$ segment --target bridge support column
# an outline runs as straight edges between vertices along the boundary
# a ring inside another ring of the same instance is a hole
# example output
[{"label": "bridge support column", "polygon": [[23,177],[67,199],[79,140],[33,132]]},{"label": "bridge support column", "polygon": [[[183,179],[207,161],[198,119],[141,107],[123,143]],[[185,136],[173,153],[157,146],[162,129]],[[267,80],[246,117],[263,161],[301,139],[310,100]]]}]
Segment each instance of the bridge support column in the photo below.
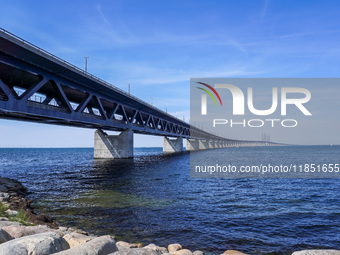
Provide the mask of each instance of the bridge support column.
[{"label": "bridge support column", "polygon": [[174,139],[171,139],[167,137],[164,137],[163,144],[163,152],[166,153],[170,153],[179,152],[183,151],[183,139],[179,137]]},{"label": "bridge support column", "polygon": [[133,133],[130,129],[122,132],[118,135],[108,135],[101,130],[95,130],[94,153],[94,159],[102,159],[125,158],[133,158]]},{"label": "bridge support column", "polygon": [[199,140],[199,149],[202,150],[209,149],[209,141],[207,140]]},{"label": "bridge support column", "polygon": [[197,139],[187,139],[186,142],[186,150],[188,151],[195,150],[199,150],[199,140]]},{"label": "bridge support column", "polygon": [[216,148],[214,140],[209,140],[209,149],[213,149]]}]

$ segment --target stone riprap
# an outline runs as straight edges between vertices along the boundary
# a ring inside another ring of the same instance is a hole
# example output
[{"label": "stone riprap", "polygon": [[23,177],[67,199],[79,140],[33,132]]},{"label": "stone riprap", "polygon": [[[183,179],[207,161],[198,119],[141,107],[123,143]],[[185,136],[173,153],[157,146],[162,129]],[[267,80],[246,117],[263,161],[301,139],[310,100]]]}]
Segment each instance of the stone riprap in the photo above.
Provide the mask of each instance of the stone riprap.
[{"label": "stone riprap", "polygon": [[[25,198],[27,190],[20,182],[12,179],[0,177],[0,204],[2,209],[0,217],[0,255],[47,255],[51,254],[62,255],[163,255],[204,255],[203,251],[197,250],[192,252],[179,244],[169,244],[167,248],[158,246],[154,244],[143,245],[142,243],[130,243],[122,241],[115,242],[114,237],[106,235],[104,236],[95,236],[79,229],[59,226],[48,216],[35,214],[33,210],[30,206],[30,201]],[[340,250],[305,250],[295,252],[291,255],[340,255]],[[25,212],[29,218],[29,222],[17,222],[13,221],[20,211],[20,210]],[[244,253],[234,250],[227,250],[221,255],[246,255]]]}]

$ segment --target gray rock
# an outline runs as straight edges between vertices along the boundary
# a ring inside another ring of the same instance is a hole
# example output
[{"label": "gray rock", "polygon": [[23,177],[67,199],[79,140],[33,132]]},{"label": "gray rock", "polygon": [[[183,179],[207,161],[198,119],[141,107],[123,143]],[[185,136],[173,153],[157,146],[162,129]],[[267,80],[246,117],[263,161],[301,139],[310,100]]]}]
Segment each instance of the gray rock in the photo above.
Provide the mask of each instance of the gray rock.
[{"label": "gray rock", "polygon": [[0,244],[4,243],[5,242],[9,241],[13,239],[14,238],[7,233],[7,232],[2,229],[0,229]]},{"label": "gray rock", "polygon": [[203,252],[199,250],[195,251],[194,250],[193,255],[204,255],[204,252]]},{"label": "gray rock", "polygon": [[68,228],[68,231],[74,232],[85,235],[88,235],[89,233],[77,228]]},{"label": "gray rock", "polygon": [[193,255],[193,254],[190,250],[186,249],[181,249],[174,252],[171,252],[171,254],[176,255],[181,255],[179,254],[184,255]]},{"label": "gray rock", "polygon": [[244,253],[239,251],[233,250],[225,250],[227,251],[223,252],[224,253],[220,255],[248,255]]},{"label": "gray rock", "polygon": [[169,253],[175,252],[176,251],[182,249],[182,246],[180,244],[176,243],[177,244],[170,244],[168,245],[168,249]]},{"label": "gray rock", "polygon": [[67,241],[70,246],[71,249],[89,241],[95,238],[94,236],[89,236],[73,232],[73,233],[66,234],[66,235],[62,237]]},{"label": "gray rock", "polygon": [[131,248],[124,246],[123,246],[116,243],[116,244],[118,251],[124,251]]},{"label": "gray rock", "polygon": [[141,248],[143,247],[142,243],[130,243],[123,241],[119,241],[117,242],[116,243],[116,244],[118,248],[118,250],[129,248]]},{"label": "gray rock", "polygon": [[18,222],[6,221],[0,221],[0,229],[7,226],[13,226],[11,225],[19,226],[23,225]]},{"label": "gray rock", "polygon": [[160,254],[164,254],[168,253],[168,252],[167,248],[163,247],[158,247],[158,249],[156,249],[162,253]]},{"label": "gray rock", "polygon": [[248,255],[246,254],[245,254],[236,250],[227,250],[221,255]]},{"label": "gray rock", "polygon": [[108,254],[109,255],[159,255],[159,253],[158,253],[154,250],[146,248],[128,248],[124,250],[123,250]]},{"label": "gray rock", "polygon": [[340,255],[340,250],[334,250],[328,249],[330,250],[307,250],[297,251],[292,254],[293,255]]},{"label": "gray rock", "polygon": [[59,229],[61,228],[57,229],[54,229],[52,230],[62,236],[64,236],[68,234],[74,233],[74,232],[67,229],[67,230],[62,229],[64,228]]},{"label": "gray rock", "polygon": [[116,252],[118,250],[114,240],[112,237],[108,236],[102,236],[100,237],[95,238],[92,240],[87,242],[68,250],[57,253],[53,255],[105,255]]},{"label": "gray rock", "polygon": [[9,216],[16,216],[18,213],[18,211],[9,209],[5,211]]},{"label": "gray rock", "polygon": [[63,227],[61,226],[57,229],[61,232],[65,232],[69,230],[68,229],[67,227]]},{"label": "gray rock", "polygon": [[0,202],[8,202],[10,197],[8,193],[2,192],[0,194]]},{"label": "gray rock", "polygon": [[48,233],[43,233],[24,237],[12,240],[7,242],[0,245],[0,254],[23,255],[31,254],[38,255],[46,255],[69,249],[68,243],[59,235],[53,232],[46,232]]},{"label": "gray rock", "polygon": [[22,226],[13,225],[9,226],[6,226],[2,228],[4,230],[10,235],[14,238],[18,238],[31,235],[48,232],[55,232],[55,231],[44,225],[32,226]]},{"label": "gray rock", "polygon": [[168,251],[165,247],[161,247],[157,246],[154,244],[150,244],[146,246],[143,248],[150,249],[151,249],[155,251],[159,254],[169,253],[168,252]]},{"label": "gray rock", "polygon": [[1,177],[0,178],[0,192],[11,193],[11,192],[20,193],[26,193],[27,191],[27,190],[19,181],[12,179]]},{"label": "gray rock", "polygon": [[117,247],[118,245],[125,248],[130,248],[130,243],[123,241],[120,241],[116,242]]},{"label": "gray rock", "polygon": [[152,243],[148,245],[143,248],[153,249],[151,250],[155,250],[159,247],[158,246]]}]

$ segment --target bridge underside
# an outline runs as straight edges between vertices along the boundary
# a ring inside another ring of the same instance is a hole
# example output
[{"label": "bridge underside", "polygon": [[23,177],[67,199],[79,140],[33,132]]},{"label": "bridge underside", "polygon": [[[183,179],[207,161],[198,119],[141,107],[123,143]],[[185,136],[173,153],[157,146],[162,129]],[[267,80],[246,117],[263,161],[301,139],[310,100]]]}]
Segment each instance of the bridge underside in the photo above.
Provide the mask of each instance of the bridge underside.
[{"label": "bridge underside", "polygon": [[181,136],[186,137],[190,136],[190,129],[189,125],[183,126],[183,124],[153,115],[150,111],[142,111],[147,107],[139,105],[128,105],[123,103],[122,97],[111,91],[108,97],[102,92],[98,92],[84,87],[71,81],[66,80],[13,59],[8,59],[4,54],[0,54],[0,117],[5,118],[32,121],[42,123],[63,125],[119,131],[130,129],[137,133],[160,135]]},{"label": "bridge underside", "polygon": [[[187,139],[186,150],[194,150],[218,148],[246,145],[252,146],[259,142],[253,143],[229,140],[191,126],[187,123],[127,93],[47,52],[5,31],[0,29],[0,117],[8,119],[98,129],[95,134],[95,158],[128,158],[133,157],[133,133],[137,133],[153,135],[164,136],[164,152],[178,152],[183,150],[183,139]],[[110,136],[100,130],[122,131],[119,136]]]}]

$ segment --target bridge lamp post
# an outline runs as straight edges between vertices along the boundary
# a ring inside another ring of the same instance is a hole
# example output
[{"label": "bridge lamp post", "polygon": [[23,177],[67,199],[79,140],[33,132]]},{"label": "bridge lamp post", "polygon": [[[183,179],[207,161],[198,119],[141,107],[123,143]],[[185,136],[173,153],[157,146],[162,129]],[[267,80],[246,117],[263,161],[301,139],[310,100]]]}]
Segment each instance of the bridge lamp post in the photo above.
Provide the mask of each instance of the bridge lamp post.
[{"label": "bridge lamp post", "polygon": [[84,57],[85,61],[85,72],[87,72],[87,61],[89,57]]}]

